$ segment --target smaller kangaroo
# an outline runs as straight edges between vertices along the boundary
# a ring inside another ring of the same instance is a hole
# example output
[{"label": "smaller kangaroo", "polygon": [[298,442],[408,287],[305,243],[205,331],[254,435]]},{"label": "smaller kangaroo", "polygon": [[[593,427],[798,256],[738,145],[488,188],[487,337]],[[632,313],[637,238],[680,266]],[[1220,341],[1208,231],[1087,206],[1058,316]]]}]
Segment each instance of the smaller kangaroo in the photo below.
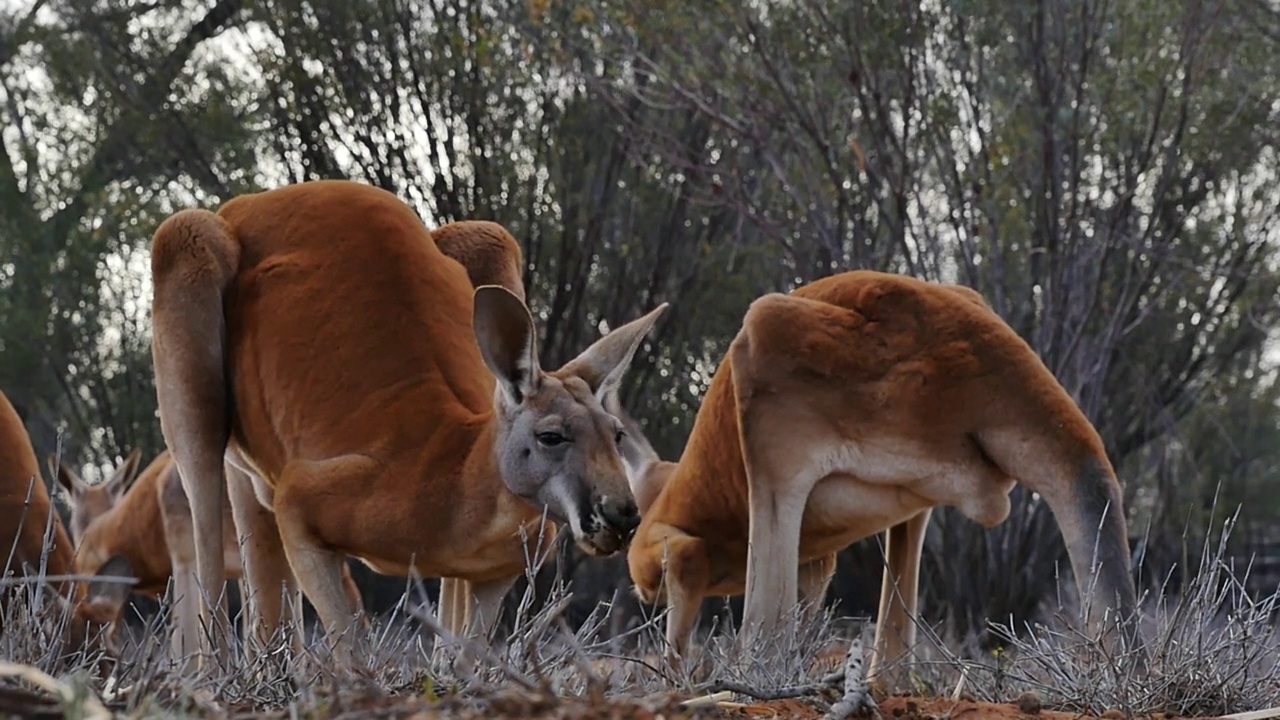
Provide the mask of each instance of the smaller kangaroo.
[{"label": "smaller kangaroo", "polygon": [[[140,451],[135,449],[104,483],[90,486],[73,471],[50,456],[48,462],[53,474],[70,495],[72,508],[71,533],[76,543],[75,569],[81,575],[105,574],[138,578],[132,592],[158,599],[164,595],[171,576],[175,582],[175,601],[172,615],[171,658],[186,659],[197,648],[198,614],[196,589],[187,582],[194,574],[194,544],[190,506],[169,450],[162,451],[139,475]],[[295,591],[293,601],[283,604],[280,589],[273,593],[266,589],[247,599],[246,608],[260,622],[245,622],[246,642],[250,641],[249,632],[256,625],[267,636],[255,638],[265,643],[282,623],[301,618],[301,597]],[[88,603],[97,621],[111,624],[111,636],[118,636],[121,616],[131,588],[124,584],[89,584]],[[229,501],[224,503],[223,520],[224,525],[223,546],[227,581],[239,580],[244,574]],[[347,567],[343,567],[344,590],[359,605],[362,597]],[[233,465],[226,468],[230,482],[249,482]],[[302,637],[295,632],[294,648],[301,648]]]}]

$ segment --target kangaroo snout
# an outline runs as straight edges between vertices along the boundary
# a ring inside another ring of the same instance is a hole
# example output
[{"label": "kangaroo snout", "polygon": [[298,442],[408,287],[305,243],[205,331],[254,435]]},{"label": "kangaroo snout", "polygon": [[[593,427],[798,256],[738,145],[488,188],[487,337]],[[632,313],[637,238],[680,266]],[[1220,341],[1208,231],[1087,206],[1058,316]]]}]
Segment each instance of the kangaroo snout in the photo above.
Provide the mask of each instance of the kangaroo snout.
[{"label": "kangaroo snout", "polygon": [[610,556],[624,550],[629,544],[639,524],[640,517],[638,508],[633,498],[603,495],[593,499],[588,516],[582,521],[586,543],[582,543],[584,550],[598,557]]},{"label": "kangaroo snout", "polygon": [[628,540],[633,536],[640,523],[640,516],[637,504],[633,498],[620,498],[615,500],[606,496],[600,499],[597,503],[598,512],[608,526],[614,529]]}]

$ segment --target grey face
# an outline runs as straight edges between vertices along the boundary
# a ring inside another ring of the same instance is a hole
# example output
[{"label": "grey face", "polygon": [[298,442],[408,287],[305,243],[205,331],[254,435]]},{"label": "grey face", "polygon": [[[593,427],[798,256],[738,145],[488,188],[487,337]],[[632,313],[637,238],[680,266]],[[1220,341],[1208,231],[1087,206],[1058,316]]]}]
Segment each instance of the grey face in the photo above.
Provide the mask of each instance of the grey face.
[{"label": "grey face", "polygon": [[498,286],[485,286],[476,290],[474,319],[477,341],[486,364],[498,379],[495,404],[499,420],[497,443],[498,464],[504,484],[516,494],[548,512],[553,519],[568,524],[578,545],[587,553],[598,556],[611,555],[625,548],[640,520],[618,447],[625,438],[621,422],[605,410],[601,400],[616,390],[635,351],[666,305],[608,334],[558,371],[543,373],[537,361],[532,318],[518,297]]},{"label": "grey face", "polygon": [[538,391],[517,408],[498,398],[508,417],[499,440],[501,470],[510,490],[540,507],[545,507],[554,519],[569,526],[580,547],[591,555],[608,556],[625,548],[640,519],[617,448],[623,430],[620,422],[605,411],[584,380],[572,374],[562,378],[549,374],[544,376]]},{"label": "grey face", "polygon": [[660,461],[659,456],[647,439],[639,422],[634,419],[621,404],[617,391],[607,393],[602,403],[606,412],[619,420],[623,433],[618,448],[633,491],[639,478],[643,477],[646,471],[652,464]]}]

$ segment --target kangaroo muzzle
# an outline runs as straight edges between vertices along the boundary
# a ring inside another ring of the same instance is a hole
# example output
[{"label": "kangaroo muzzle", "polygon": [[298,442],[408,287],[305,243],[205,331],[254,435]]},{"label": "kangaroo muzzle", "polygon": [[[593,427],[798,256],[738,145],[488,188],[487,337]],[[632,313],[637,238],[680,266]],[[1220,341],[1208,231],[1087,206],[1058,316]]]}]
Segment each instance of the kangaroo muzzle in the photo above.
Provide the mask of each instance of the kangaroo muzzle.
[{"label": "kangaroo muzzle", "polygon": [[582,536],[579,540],[579,545],[588,553],[598,558],[613,555],[627,548],[640,522],[638,507],[632,497],[613,497],[604,495],[595,498],[581,520]]}]

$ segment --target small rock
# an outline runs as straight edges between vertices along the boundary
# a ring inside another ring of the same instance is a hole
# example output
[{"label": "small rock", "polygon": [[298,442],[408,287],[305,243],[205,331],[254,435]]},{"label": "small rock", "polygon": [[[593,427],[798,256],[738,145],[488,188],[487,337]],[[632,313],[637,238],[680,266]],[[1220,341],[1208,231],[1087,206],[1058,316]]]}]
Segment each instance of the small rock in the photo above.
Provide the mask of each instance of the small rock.
[{"label": "small rock", "polygon": [[1038,715],[1041,711],[1043,706],[1040,698],[1033,692],[1027,691],[1017,697],[1015,704],[1021,712],[1030,715]]}]

